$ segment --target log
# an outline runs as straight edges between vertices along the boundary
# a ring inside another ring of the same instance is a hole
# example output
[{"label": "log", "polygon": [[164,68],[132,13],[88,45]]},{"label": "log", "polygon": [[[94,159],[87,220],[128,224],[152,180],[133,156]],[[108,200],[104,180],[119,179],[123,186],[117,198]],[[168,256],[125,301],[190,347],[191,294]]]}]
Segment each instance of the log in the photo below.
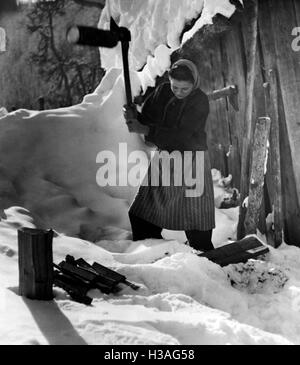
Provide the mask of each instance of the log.
[{"label": "log", "polygon": [[249,184],[250,151],[253,134],[254,125],[253,124],[253,107],[255,71],[257,44],[257,33],[258,11],[257,1],[254,1],[253,12],[249,28],[249,33],[250,43],[247,67],[246,92],[246,101],[245,122],[244,126],[245,132],[243,140],[241,168],[241,180],[240,189],[241,197],[239,217],[237,232],[238,240],[245,236],[244,223],[246,212],[245,208],[243,207],[243,203],[248,194]]},{"label": "log", "polygon": [[52,288],[53,284],[53,254],[52,250],[53,230],[43,230],[24,227],[18,230],[19,274],[19,294],[31,299],[44,300],[49,300],[53,299],[53,292]]},{"label": "log", "polygon": [[246,234],[255,234],[258,226],[261,206],[263,200],[265,168],[266,165],[267,151],[268,146],[267,145],[270,131],[271,119],[268,117],[264,117],[257,120],[256,127],[254,137],[253,146],[252,163],[250,179],[249,193],[248,206],[245,220],[244,224]]},{"label": "log", "polygon": [[273,201],[274,223],[274,235],[273,240],[275,248],[279,247],[283,240],[283,214],[282,191],[281,166],[280,155],[279,122],[277,86],[278,88],[276,73],[271,69],[267,72],[268,83],[264,85],[266,92],[266,109],[267,115],[271,118],[272,122],[270,134],[270,151],[271,173],[273,188]]}]

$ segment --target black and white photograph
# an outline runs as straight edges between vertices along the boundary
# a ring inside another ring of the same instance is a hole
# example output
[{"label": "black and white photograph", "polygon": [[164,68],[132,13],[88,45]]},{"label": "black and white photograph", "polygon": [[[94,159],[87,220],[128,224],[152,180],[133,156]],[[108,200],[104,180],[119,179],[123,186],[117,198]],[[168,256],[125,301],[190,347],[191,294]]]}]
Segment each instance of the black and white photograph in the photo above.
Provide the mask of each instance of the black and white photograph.
[{"label": "black and white photograph", "polygon": [[0,345],[98,345],[98,361],[121,360],[131,363],[148,360],[201,360],[200,352],[204,347],[230,345],[300,345],[300,0],[0,0]]}]

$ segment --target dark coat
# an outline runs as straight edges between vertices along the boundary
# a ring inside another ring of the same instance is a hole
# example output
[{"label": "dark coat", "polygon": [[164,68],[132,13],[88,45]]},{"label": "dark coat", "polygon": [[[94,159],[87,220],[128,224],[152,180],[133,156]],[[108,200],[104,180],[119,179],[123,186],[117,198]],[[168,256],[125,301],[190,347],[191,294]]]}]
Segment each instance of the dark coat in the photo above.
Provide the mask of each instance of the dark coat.
[{"label": "dark coat", "polygon": [[[194,158],[198,151],[205,151],[200,153],[204,155],[204,190],[202,195],[197,197],[186,197],[186,185],[178,186],[154,186],[150,184],[142,184],[130,208],[129,213],[139,217],[157,226],[173,230],[197,230],[206,231],[215,228],[214,203],[214,197],[211,170],[206,140],[205,126],[209,110],[208,97],[198,88],[185,98],[180,100],[174,96],[169,83],[165,83],[158,87],[146,100],[138,118],[141,123],[150,126],[150,132],[145,139],[155,144],[159,150],[171,151],[193,151]],[[151,161],[148,171],[148,176],[144,177],[145,182],[151,174]],[[159,176],[163,167],[159,167]]]},{"label": "dark coat", "polygon": [[150,131],[145,140],[154,143],[159,149],[170,151],[174,150],[185,151],[207,150],[206,131],[205,133],[206,122],[209,112],[209,103],[207,95],[201,89],[196,89],[184,99],[177,99],[174,95],[170,87],[170,83],[168,82],[160,85],[146,100],[141,113],[139,113],[138,119],[141,123],[150,127]]}]

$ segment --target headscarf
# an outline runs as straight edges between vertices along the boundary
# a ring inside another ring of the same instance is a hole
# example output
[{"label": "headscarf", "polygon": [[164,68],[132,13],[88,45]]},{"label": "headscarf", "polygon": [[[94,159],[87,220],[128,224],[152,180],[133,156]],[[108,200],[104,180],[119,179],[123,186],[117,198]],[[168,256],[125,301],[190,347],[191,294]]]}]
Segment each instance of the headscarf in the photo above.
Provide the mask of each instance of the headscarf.
[{"label": "headscarf", "polygon": [[191,72],[194,79],[194,90],[198,88],[200,88],[200,76],[197,67],[192,61],[185,59],[180,59],[174,63],[171,68],[171,69],[175,66],[186,66]]}]

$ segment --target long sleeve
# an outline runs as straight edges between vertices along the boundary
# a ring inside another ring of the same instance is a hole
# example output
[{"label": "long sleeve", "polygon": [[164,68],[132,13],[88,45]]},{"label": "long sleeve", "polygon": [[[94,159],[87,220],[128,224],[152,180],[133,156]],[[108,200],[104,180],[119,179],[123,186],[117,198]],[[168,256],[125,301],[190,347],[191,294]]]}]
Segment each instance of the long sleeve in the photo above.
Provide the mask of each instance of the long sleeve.
[{"label": "long sleeve", "polygon": [[165,84],[162,84],[155,89],[146,99],[142,108],[142,112],[138,114],[138,118],[139,122],[150,127],[158,124],[160,119],[160,110],[159,106],[161,103],[162,95],[162,91]]},{"label": "long sleeve", "polygon": [[163,83],[156,88],[146,99],[142,108],[142,112],[138,114],[137,118],[141,124],[149,126],[149,133],[145,137],[145,141],[155,144],[154,139],[155,132],[157,127],[161,122],[164,107],[168,100],[171,96],[171,94],[167,87],[168,83]]}]

